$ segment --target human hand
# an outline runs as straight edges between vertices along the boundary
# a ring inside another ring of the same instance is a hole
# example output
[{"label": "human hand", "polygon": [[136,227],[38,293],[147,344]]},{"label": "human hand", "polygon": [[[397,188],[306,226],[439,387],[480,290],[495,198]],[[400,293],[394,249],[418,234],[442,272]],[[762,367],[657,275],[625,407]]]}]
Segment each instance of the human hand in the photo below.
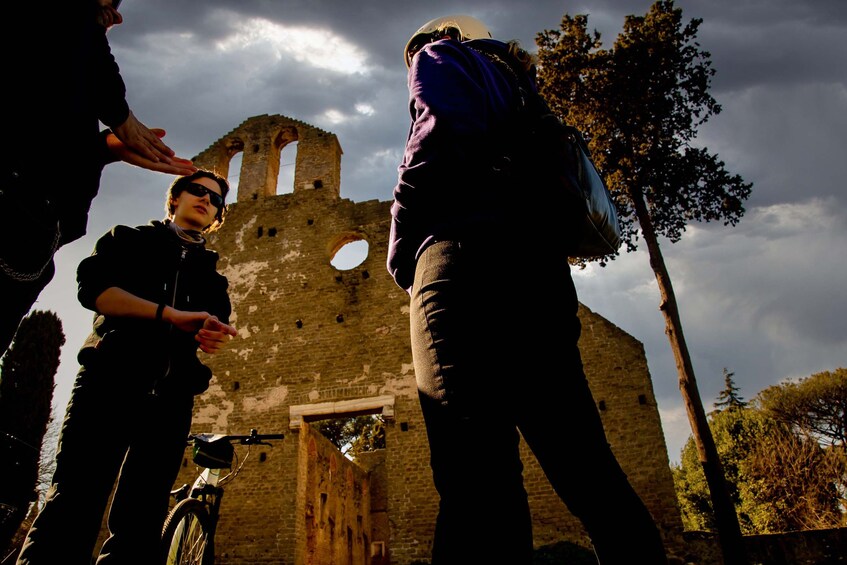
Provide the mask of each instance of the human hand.
[{"label": "human hand", "polygon": [[200,343],[199,348],[206,353],[213,354],[220,350],[231,337],[237,334],[236,329],[232,326],[220,322],[218,318],[206,312],[194,312],[178,310],[167,306],[163,311],[163,319],[175,326],[182,331],[195,334],[195,340]]},{"label": "human hand", "polygon": [[118,126],[111,129],[119,139],[132,150],[152,161],[161,161],[170,164],[175,152],[165,144],[158,135],[149,129],[135,117],[131,110],[126,120]]},{"label": "human hand", "polygon": [[199,312],[179,310],[167,305],[162,312],[162,319],[184,332],[193,334],[202,329],[207,320],[213,316],[207,312]]},{"label": "human hand", "polygon": [[197,333],[195,338],[200,344],[200,349],[205,352],[211,354],[215,354],[237,333],[234,327],[220,322],[216,316],[210,316],[204,323],[202,328]]},{"label": "human hand", "polygon": [[99,24],[108,29],[112,26],[120,24],[123,20],[121,15],[113,5],[113,0],[98,0],[98,5],[99,9],[96,17]]},{"label": "human hand", "polygon": [[[197,171],[197,169],[190,160],[176,157],[170,157],[170,162],[158,161],[152,160],[133,150],[118,138],[114,133],[110,133],[106,138],[106,142],[110,152],[121,160],[129,164],[154,171],[182,176],[191,174]],[[158,128],[152,128],[150,131],[160,138],[164,137],[166,133],[165,130]]]}]

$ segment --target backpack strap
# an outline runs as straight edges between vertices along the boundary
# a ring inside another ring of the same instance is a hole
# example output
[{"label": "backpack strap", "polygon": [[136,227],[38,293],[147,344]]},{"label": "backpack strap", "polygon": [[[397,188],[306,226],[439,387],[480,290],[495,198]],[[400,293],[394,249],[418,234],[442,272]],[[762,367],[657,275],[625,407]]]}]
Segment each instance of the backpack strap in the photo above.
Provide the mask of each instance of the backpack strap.
[{"label": "backpack strap", "polygon": [[528,72],[515,57],[501,48],[485,40],[472,40],[464,42],[467,47],[474,51],[483,55],[495,64],[510,81],[519,97],[517,111],[524,112],[535,103],[532,99],[537,97],[546,106],[542,98],[538,95],[535,86],[535,68],[534,65]]},{"label": "backpack strap", "polygon": [[498,147],[492,168],[496,174],[506,182],[510,181],[513,172],[525,177],[527,170],[533,171],[537,169],[534,165],[541,156],[533,151],[534,144],[525,142],[529,139],[534,139],[538,131],[562,128],[562,123],[549,107],[543,97],[538,93],[535,82],[535,66],[528,70],[500,44],[483,39],[462,42],[466,47],[484,56],[496,66],[510,83],[517,96],[513,108],[513,117],[506,126],[508,131],[503,135],[493,136],[497,141]]},{"label": "backpack strap", "polygon": [[[517,59],[501,48],[484,40],[465,41],[467,47],[487,57],[509,77],[519,96],[515,117],[515,134],[527,141],[511,148],[506,147],[500,159],[525,174],[539,173],[545,184],[562,188],[562,190],[548,192],[548,198],[562,197],[559,208],[575,212],[581,230],[569,244],[578,243],[571,253],[572,257],[588,257],[614,254],[620,246],[620,230],[615,207],[604,181],[592,160],[589,148],[581,132],[555,115],[537,89],[534,80],[534,66],[528,73]],[[513,172],[511,167],[504,172]]]}]

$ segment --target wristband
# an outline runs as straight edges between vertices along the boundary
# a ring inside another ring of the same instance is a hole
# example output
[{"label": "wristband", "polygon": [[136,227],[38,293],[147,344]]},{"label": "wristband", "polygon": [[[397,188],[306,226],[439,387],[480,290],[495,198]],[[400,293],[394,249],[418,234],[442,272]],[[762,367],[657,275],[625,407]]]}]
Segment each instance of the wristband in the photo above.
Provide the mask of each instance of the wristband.
[{"label": "wristband", "polygon": [[156,311],[155,320],[160,323],[163,319],[163,313],[166,306],[166,304],[162,303],[158,305],[158,307]]}]

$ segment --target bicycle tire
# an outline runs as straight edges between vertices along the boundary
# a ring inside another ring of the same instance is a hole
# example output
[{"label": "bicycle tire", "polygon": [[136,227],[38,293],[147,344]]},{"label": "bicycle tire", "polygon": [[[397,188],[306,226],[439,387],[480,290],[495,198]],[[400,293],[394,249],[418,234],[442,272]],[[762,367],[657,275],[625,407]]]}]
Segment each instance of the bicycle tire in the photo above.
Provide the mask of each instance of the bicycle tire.
[{"label": "bicycle tire", "polygon": [[206,505],[197,499],[189,498],[179,502],[170,512],[164,524],[162,534],[162,564],[167,565],[213,565],[214,559],[211,535],[211,520]]}]

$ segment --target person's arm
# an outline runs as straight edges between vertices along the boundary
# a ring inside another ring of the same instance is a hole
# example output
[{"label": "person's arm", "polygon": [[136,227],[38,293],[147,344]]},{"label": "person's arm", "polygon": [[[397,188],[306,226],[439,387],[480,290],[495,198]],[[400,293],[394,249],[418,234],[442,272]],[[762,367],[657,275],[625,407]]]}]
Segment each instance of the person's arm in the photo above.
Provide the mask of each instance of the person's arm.
[{"label": "person's arm", "polygon": [[463,207],[481,181],[475,169],[479,152],[486,137],[490,111],[487,92],[473,60],[467,55],[467,50],[454,41],[440,41],[426,46],[414,57],[408,78],[410,125],[402,162],[398,168],[398,181],[393,190],[392,217],[387,267],[398,286],[408,291],[413,281],[416,254],[428,236],[452,220],[450,216]]},{"label": "person's arm", "polygon": [[120,72],[119,67],[111,51],[106,32],[106,28],[97,21],[86,22],[85,29],[86,56],[90,70],[93,84],[89,91],[92,96],[98,119],[108,127],[114,128],[125,122],[130,114],[130,109],[126,99],[126,87]]},{"label": "person's arm", "polygon": [[147,168],[146,163],[163,163],[179,167],[181,159],[174,160],[175,152],[162,141],[161,137],[136,118],[130,109],[126,99],[126,89],[119,67],[112,54],[106,33],[107,27],[103,25],[103,14],[113,14],[108,21],[115,25],[122,22],[122,16],[109,6],[101,9],[98,21],[91,22],[88,28],[89,40],[89,54],[94,72],[95,85],[92,91],[94,96],[98,119],[109,128],[122,143],[140,156],[133,164]]},{"label": "person's arm", "polygon": [[118,317],[125,317],[154,320],[158,317],[162,321],[172,324],[182,331],[191,334],[196,334],[195,338],[200,344],[200,349],[207,353],[215,353],[225,344],[229,337],[237,334],[235,328],[219,321],[217,317],[205,312],[198,312],[179,310],[167,305],[163,306],[137,296],[117,287],[109,287],[100,294],[95,301],[96,310],[104,315]]}]

